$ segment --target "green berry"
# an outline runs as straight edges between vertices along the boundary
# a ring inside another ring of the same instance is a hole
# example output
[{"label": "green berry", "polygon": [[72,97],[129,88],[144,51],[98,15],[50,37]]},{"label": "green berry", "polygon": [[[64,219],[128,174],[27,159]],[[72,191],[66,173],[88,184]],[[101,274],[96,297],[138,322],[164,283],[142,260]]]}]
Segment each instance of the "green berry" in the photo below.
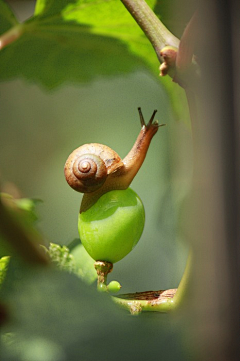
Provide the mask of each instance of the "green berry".
[{"label": "green berry", "polygon": [[138,196],[131,188],[124,190],[116,190],[108,192],[101,196],[95,204],[85,212],[79,213],[78,227],[80,238],[83,245],[91,257],[95,260],[107,261],[113,263],[120,261],[123,258],[133,249],[138,242],[141,236],[144,227],[145,215],[143,204]]},{"label": "green berry", "polygon": [[121,289],[121,286],[119,282],[115,281],[111,281],[108,285],[107,288],[109,292],[116,293]]}]

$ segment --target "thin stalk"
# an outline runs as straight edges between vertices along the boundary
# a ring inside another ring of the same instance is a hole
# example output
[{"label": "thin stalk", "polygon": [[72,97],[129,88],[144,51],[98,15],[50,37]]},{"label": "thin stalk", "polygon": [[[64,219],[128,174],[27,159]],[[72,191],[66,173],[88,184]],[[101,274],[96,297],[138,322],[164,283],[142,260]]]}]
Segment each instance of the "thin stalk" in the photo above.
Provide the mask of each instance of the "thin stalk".
[{"label": "thin stalk", "polygon": [[172,311],[175,307],[174,299],[177,289],[170,289],[168,290],[151,291],[132,293],[134,294],[123,294],[118,296],[112,297],[113,301],[122,307],[130,311],[131,314],[136,315],[144,311],[148,311],[165,313]]},{"label": "thin stalk", "polygon": [[160,54],[161,49],[168,45],[170,46],[179,47],[179,39],[174,36],[162,23],[152,10],[144,0],[120,0],[138,24],[151,43],[158,57],[159,61],[161,61]]},{"label": "thin stalk", "polygon": [[190,250],[184,273],[177,289],[172,289],[156,291],[148,291],[129,294],[124,294],[112,297],[113,301],[122,307],[128,310],[131,314],[136,315],[144,311],[151,311],[155,312],[166,313],[177,310],[185,301],[187,299],[192,268],[192,253]]},{"label": "thin stalk", "polygon": [[95,268],[97,273],[98,278],[97,285],[99,290],[101,290],[102,288],[106,288],[103,286],[107,286],[107,275],[111,272],[113,268],[113,264],[111,262],[103,261],[96,261],[94,265]]},{"label": "thin stalk", "polygon": [[18,24],[0,36],[0,50],[1,50],[8,45],[14,42],[15,41],[23,34],[25,26],[22,24]]}]

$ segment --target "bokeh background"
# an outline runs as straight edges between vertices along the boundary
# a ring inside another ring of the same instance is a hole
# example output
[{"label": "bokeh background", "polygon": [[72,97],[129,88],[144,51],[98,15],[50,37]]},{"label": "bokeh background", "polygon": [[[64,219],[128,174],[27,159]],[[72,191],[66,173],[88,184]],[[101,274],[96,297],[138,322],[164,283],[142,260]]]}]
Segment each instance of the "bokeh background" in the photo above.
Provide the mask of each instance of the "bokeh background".
[{"label": "bokeh background", "polygon": [[[143,235],[137,247],[126,258],[115,265],[111,277],[120,281],[125,292],[177,287],[184,269],[188,252],[187,238],[194,248],[194,260],[190,283],[190,292],[184,301],[183,309],[175,316],[146,314],[141,318],[130,319],[136,327],[133,335],[124,323],[119,324],[123,335],[134,336],[124,339],[129,358],[135,354],[132,343],[141,345],[137,349],[139,355],[145,360],[151,351],[155,358],[161,354],[165,359],[180,359],[177,340],[183,336],[184,351],[194,349],[194,357],[189,359],[227,361],[238,360],[239,342],[239,277],[239,129],[239,46],[239,2],[233,0],[217,1],[200,1],[200,23],[196,43],[203,71],[200,104],[200,121],[195,124],[194,153],[192,147],[191,130],[187,118],[176,113],[176,108],[187,106],[180,100],[172,105],[162,86],[157,72],[151,73],[145,68],[138,66],[138,70],[128,74],[94,79],[88,84],[65,84],[50,92],[40,86],[21,79],[0,83],[1,132],[0,137],[0,164],[1,180],[6,189],[16,193],[15,185],[22,196],[42,199],[43,203],[38,206],[40,220],[38,226],[46,241],[67,244],[77,236],[77,216],[82,196],[70,189],[64,179],[63,166],[70,152],[75,148],[87,142],[96,142],[107,144],[124,157],[132,146],[140,129],[137,107],[141,106],[147,121],[154,109],[158,109],[157,120],[168,125],[155,135],[144,164],[131,186],[143,200],[146,212],[146,223]],[[166,24],[179,38],[192,12],[193,1],[170,1],[168,17],[165,13]],[[26,18],[33,13],[34,2],[9,1],[20,19]],[[184,214],[183,208],[193,184],[193,189]],[[177,322],[177,336],[174,330],[172,321]],[[193,152],[195,172],[192,176],[192,162]],[[97,328],[90,325],[89,336]],[[182,233],[182,225],[185,230],[187,234]]]},{"label": "bokeh background", "polygon": [[[18,188],[22,196],[40,199],[44,202],[38,206],[39,221],[38,226],[46,241],[66,245],[78,236],[77,227],[77,218],[82,195],[74,191],[67,185],[63,173],[64,164],[71,151],[84,143],[93,142],[105,144],[113,148],[123,158],[133,145],[140,130],[140,123],[137,109],[140,105],[147,122],[154,109],[158,110],[156,118],[161,123],[166,123],[166,127],[160,128],[153,140],[144,164],[131,186],[139,195],[144,203],[146,214],[146,224],[141,240],[133,252],[114,266],[114,271],[109,278],[119,279],[125,292],[177,287],[184,269],[187,255],[187,246],[182,239],[178,224],[178,212],[182,202],[188,191],[191,180],[192,165],[191,132],[187,118],[179,120],[173,112],[168,96],[162,86],[156,70],[155,75],[143,68],[131,73],[108,78],[101,78],[86,84],[65,84],[58,88],[50,91],[21,79],[0,83],[1,126],[0,141],[0,168],[2,181],[5,185],[6,191],[13,192],[11,182]],[[32,15],[34,2],[10,2],[19,19],[23,20]]]}]

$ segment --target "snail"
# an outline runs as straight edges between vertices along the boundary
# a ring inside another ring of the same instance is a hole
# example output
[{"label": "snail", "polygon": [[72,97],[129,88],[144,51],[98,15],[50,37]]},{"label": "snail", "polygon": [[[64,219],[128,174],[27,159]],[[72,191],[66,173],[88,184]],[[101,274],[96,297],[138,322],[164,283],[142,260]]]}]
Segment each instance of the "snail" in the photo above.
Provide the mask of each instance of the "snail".
[{"label": "snail", "polygon": [[141,125],[141,130],[133,147],[123,160],[117,153],[106,145],[92,143],[81,146],[72,152],[66,161],[64,169],[65,177],[68,183],[74,190],[84,193],[79,213],[78,226],[81,241],[87,251],[94,260],[105,261],[113,263],[118,261],[127,255],[133,248],[139,240],[143,230],[145,218],[144,208],[139,197],[129,186],[140,168],[143,162],[152,139],[160,126],[154,118],[157,111],[155,109],[147,125],[145,122],[140,108],[138,108]]},{"label": "snail", "polygon": [[138,108],[141,124],[141,130],[134,145],[123,161],[116,152],[107,146],[102,144],[92,143],[81,146],[72,152],[66,161],[64,169],[65,177],[69,185],[76,191],[84,193],[80,211],[81,212],[85,211],[93,205],[99,197],[105,193],[112,190],[123,190],[128,188],[141,166],[144,160],[151,141],[160,126],[154,119],[155,115],[157,111],[155,109],[147,125],[145,122],[140,108]]}]

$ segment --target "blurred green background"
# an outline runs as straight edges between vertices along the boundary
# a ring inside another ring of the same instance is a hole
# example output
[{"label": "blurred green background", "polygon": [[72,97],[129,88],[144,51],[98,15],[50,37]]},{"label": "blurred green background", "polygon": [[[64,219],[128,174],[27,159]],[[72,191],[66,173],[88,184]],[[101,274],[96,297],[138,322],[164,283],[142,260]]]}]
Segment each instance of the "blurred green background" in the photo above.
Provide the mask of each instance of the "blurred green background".
[{"label": "blurred green background", "polygon": [[[76,84],[65,84],[51,92],[31,83],[17,79],[0,84],[0,162],[1,184],[7,190],[15,192],[14,183],[23,196],[43,199],[43,203],[38,206],[40,219],[38,226],[47,242],[66,244],[77,236],[77,216],[82,196],[69,188],[62,173],[65,160],[73,149],[86,142],[97,142],[107,144],[124,157],[132,146],[140,130],[137,109],[140,105],[147,121],[156,107],[158,121],[168,124],[155,135],[143,166],[132,185],[144,202],[146,213],[146,225],[142,238],[133,252],[114,266],[114,271],[109,278],[119,280],[123,286],[122,293],[136,291],[176,287],[182,275],[187,255],[186,239],[190,239],[195,256],[188,296],[181,311],[175,315],[146,313],[139,317],[129,317],[106,299],[100,299],[103,295],[71,275],[50,270],[42,272],[23,269],[22,279],[19,283],[19,274],[9,274],[6,293],[7,301],[17,316],[15,326],[20,337],[20,348],[15,350],[10,343],[10,360],[15,361],[14,352],[29,352],[20,360],[30,360],[29,353],[45,361],[56,344],[73,361],[86,352],[88,359],[106,359],[106,354],[117,359],[153,359],[161,357],[167,360],[187,360],[186,349],[200,360],[236,360],[233,354],[239,345],[237,317],[239,310],[238,273],[239,203],[237,137],[236,132],[238,88],[237,44],[232,55],[231,40],[237,39],[238,17],[231,1],[219,2],[200,1],[199,33],[195,42],[202,61],[203,81],[199,89],[202,96],[199,100],[200,120],[194,127],[194,177],[192,177],[192,148],[190,127],[182,110],[185,106],[178,95],[174,101],[174,114],[162,84],[170,86],[170,79],[159,79],[157,65],[151,73],[139,65],[121,42],[111,40],[113,51],[108,57],[102,49],[101,37],[95,38],[92,45],[98,44],[98,56],[94,57],[94,74],[107,74],[108,66],[115,72],[122,60],[122,70],[139,69],[132,74],[98,78],[88,84],[76,85],[79,78],[71,78]],[[47,71],[39,72],[36,81],[44,77],[45,85],[51,75],[58,80],[58,72],[50,71],[49,63],[39,61],[45,58],[56,59],[44,51],[37,53],[35,47],[31,48],[31,35],[22,42],[18,42],[1,56],[1,79],[6,78],[14,69],[14,75],[23,73],[31,78],[35,69],[31,60],[35,59],[37,65],[47,65]],[[159,1],[155,9],[169,28],[179,37],[193,12],[192,6],[196,1]],[[34,1],[10,1],[21,20],[33,14]],[[93,64],[79,58],[80,75]],[[184,213],[183,208],[192,183],[193,190]],[[75,73],[76,68],[66,66],[66,77]],[[44,40],[37,49],[51,49],[54,40],[43,47]],[[99,53],[107,57],[107,62],[98,63]],[[227,72],[223,48],[229,59]],[[61,64],[69,59],[69,53],[61,58]],[[174,85],[171,97],[180,88]],[[12,63],[8,73],[6,58]],[[187,235],[181,233],[182,224]],[[18,63],[17,52],[22,56]],[[231,75],[231,63],[235,65]]]},{"label": "blurred green background", "polygon": [[[98,79],[85,85],[75,85],[67,84],[51,92],[22,80],[14,80],[0,84],[1,131],[0,136],[0,169],[2,181],[9,190],[9,183],[15,184],[24,197],[40,198],[44,202],[38,207],[40,220],[38,226],[47,242],[67,244],[78,236],[77,227],[77,218],[82,195],[72,190],[66,183],[63,172],[64,163],[73,149],[85,143],[94,142],[105,144],[111,147],[123,158],[133,145],[140,130],[140,125],[137,107],[141,106],[146,121],[148,121],[154,109],[158,110],[156,119],[168,126],[159,129],[152,142],[143,166],[131,186],[139,195],[144,203],[146,214],[146,223],[142,237],[136,248],[125,259],[114,265],[114,271],[108,279],[118,279],[124,287],[123,292],[171,288],[177,287],[184,269],[187,255],[187,246],[182,239],[178,219],[178,211],[188,191],[191,178],[191,136],[190,129],[186,121],[178,121],[172,112],[168,97],[157,77],[143,69],[128,75]],[[33,10],[32,2],[20,5],[12,2],[18,17],[22,19],[30,16]]]}]

